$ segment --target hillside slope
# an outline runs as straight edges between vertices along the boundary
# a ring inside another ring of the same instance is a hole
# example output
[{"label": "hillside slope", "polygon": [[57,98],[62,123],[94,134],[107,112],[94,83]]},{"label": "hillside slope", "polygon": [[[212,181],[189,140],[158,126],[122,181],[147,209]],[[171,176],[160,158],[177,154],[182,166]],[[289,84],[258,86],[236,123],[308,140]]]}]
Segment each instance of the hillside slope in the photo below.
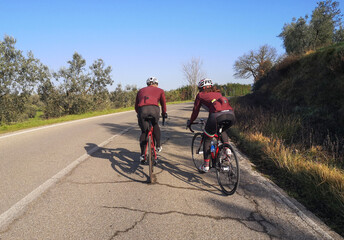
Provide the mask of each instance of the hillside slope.
[{"label": "hillside slope", "polygon": [[344,136],[344,42],[337,45],[321,49],[317,51],[302,57],[294,57],[290,56],[286,58],[279,64],[265,77],[256,82],[254,89],[254,94],[253,99],[258,96],[263,96],[265,105],[273,103],[288,105],[294,113],[299,113],[304,119],[312,125],[317,125],[323,127],[340,136]]}]

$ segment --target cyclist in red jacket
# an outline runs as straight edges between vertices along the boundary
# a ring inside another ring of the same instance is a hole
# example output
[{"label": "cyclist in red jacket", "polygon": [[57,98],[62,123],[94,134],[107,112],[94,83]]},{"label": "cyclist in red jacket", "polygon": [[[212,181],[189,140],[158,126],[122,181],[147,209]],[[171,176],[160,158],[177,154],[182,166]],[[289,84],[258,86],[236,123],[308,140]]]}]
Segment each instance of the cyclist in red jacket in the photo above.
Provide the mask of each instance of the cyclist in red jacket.
[{"label": "cyclist in red jacket", "polygon": [[151,77],[146,80],[147,86],[139,90],[136,97],[135,110],[137,112],[138,122],[141,130],[140,143],[141,153],[140,158],[140,162],[144,165],[144,150],[146,143],[147,135],[149,131],[149,122],[145,119],[149,116],[152,116],[154,118],[152,122],[153,126],[153,134],[155,141],[156,139],[157,152],[160,152],[162,149],[160,141],[160,128],[158,123],[160,115],[159,102],[162,110],[162,117],[167,118],[166,107],[166,102],[164,90],[158,88],[158,79],[154,77]]},{"label": "cyclist in red jacket", "polygon": [[[210,150],[211,140],[215,134],[217,129],[217,123],[221,121],[229,120],[233,125],[235,121],[235,117],[234,112],[232,108],[229,104],[227,98],[223,97],[219,90],[214,86],[212,80],[206,78],[201,80],[198,84],[199,92],[196,97],[192,114],[190,119],[187,123],[187,127],[189,127],[197,117],[199,113],[201,107],[205,108],[209,113],[208,117],[204,131],[205,136],[203,148],[204,159],[204,163],[198,168],[202,172],[209,172]],[[227,129],[223,129],[222,136],[224,143],[228,143],[228,136],[226,132]],[[229,128],[230,126],[226,127]]]}]

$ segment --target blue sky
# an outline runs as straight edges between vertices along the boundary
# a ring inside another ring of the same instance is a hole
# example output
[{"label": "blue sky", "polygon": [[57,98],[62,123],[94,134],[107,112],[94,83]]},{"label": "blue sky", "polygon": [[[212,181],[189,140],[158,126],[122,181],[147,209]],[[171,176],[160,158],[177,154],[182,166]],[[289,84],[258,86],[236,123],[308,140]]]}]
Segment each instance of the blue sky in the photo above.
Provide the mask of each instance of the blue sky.
[{"label": "blue sky", "polygon": [[[215,0],[182,1],[176,0],[146,0],[102,0],[16,1],[0,0],[0,35],[2,40],[5,35],[12,36],[17,39],[16,48],[22,50],[25,54],[30,49],[39,60],[55,72],[60,68],[67,65],[67,61],[71,60],[74,52],[81,54],[89,67],[97,58],[102,58],[107,66],[111,65],[114,85],[108,89],[113,90],[118,83],[135,85],[140,88],[145,86],[145,80],[150,76],[156,76],[159,80],[161,88],[168,90],[177,88],[187,84],[182,72],[182,64],[189,62],[192,57],[198,57],[202,59],[204,72],[217,83],[252,83],[252,79],[237,79],[233,77],[233,64],[238,57],[265,44],[275,47],[280,54],[284,53],[281,39],[277,37],[281,31],[285,23],[290,23],[293,17],[310,15],[317,5],[314,0],[292,0],[288,1],[272,0],[229,0],[225,1]],[[342,13],[344,3],[339,0]]]}]

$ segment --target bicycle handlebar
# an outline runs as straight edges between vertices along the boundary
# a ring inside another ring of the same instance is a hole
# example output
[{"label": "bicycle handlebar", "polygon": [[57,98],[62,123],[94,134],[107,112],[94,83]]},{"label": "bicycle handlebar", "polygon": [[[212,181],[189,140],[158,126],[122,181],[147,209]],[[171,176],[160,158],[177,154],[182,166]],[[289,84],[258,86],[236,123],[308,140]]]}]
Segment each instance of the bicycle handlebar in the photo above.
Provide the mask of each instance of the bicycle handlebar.
[{"label": "bicycle handlebar", "polygon": [[193,131],[191,126],[196,124],[200,124],[204,125],[205,123],[204,119],[200,119],[200,121],[196,121],[192,123],[188,126],[187,125],[186,129],[190,128],[188,129],[193,133],[194,133],[194,129]]}]

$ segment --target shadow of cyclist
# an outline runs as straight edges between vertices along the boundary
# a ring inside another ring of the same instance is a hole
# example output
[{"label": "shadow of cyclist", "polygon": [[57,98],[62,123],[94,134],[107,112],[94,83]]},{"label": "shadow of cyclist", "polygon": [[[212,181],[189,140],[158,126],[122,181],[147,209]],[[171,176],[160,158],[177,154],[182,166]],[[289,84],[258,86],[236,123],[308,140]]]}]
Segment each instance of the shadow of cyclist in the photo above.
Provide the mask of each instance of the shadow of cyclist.
[{"label": "shadow of cyclist", "polygon": [[[168,172],[170,175],[191,186],[191,187],[187,189],[193,190],[204,191],[217,195],[223,195],[220,188],[215,184],[216,182],[212,184],[208,182],[204,179],[204,175],[198,174],[195,173],[195,169],[192,167],[184,164],[180,162],[171,161],[162,156],[159,156],[159,162],[158,167],[159,167],[164,171]],[[159,177],[157,182],[163,185],[162,181],[159,182]]]},{"label": "shadow of cyclist", "polygon": [[[146,183],[148,177],[143,168],[139,163],[139,161],[134,160],[139,158],[139,152],[133,152],[127,149],[123,148],[107,148],[99,147],[93,143],[86,143],[85,149],[90,156],[98,158],[107,159],[111,163],[111,167],[119,174],[134,182],[139,182]],[[96,152],[92,150],[97,148]]]}]

